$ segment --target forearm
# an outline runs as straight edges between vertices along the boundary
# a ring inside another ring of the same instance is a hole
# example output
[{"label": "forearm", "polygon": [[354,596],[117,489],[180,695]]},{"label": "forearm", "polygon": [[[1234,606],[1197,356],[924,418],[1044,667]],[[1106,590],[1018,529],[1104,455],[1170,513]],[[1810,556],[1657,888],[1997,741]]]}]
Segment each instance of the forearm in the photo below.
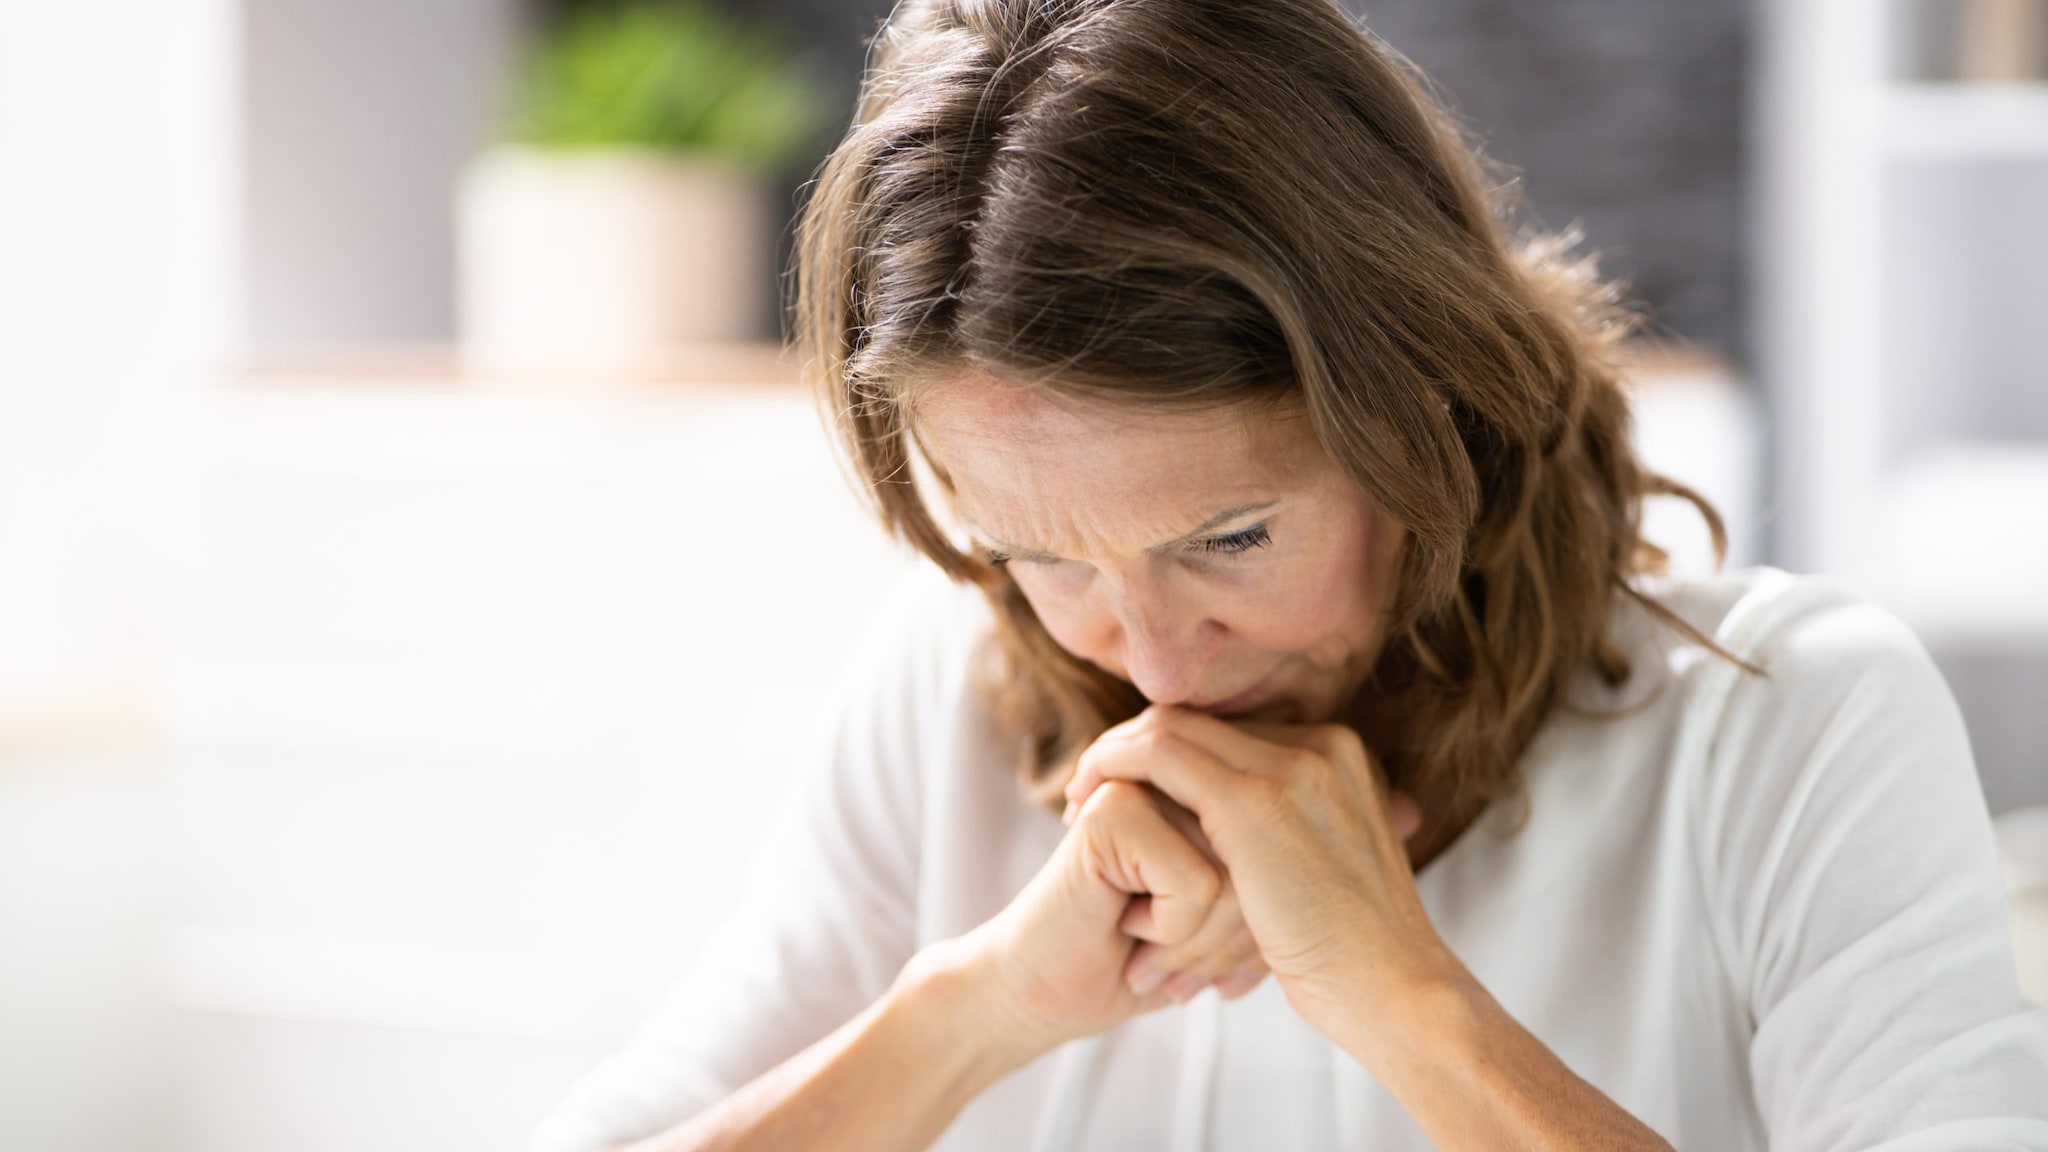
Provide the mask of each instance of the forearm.
[{"label": "forearm", "polygon": [[705,1112],[660,1135],[624,1146],[617,1152],[723,1152],[859,1148],[912,1150],[928,1148],[967,1103],[1036,1054],[972,1026],[971,989],[959,973],[914,961],[887,994],[839,1029],[750,1083]]},{"label": "forearm", "polygon": [[1337,1042],[1366,1066],[1418,1123],[1435,1147],[1450,1152],[1512,1148],[1532,1150],[1671,1150],[1667,1141],[1574,1073],[1468,976],[1427,983],[1399,997],[1398,1026],[1390,1027],[1387,1015],[1338,1028]]}]

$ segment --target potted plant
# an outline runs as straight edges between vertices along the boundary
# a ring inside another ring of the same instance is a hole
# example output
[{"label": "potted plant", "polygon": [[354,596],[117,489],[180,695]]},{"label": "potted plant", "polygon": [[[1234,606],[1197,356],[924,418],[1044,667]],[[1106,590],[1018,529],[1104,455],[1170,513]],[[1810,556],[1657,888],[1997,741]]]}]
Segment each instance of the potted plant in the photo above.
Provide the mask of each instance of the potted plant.
[{"label": "potted plant", "polygon": [[685,345],[761,338],[771,332],[778,214],[773,210],[773,180],[814,146],[830,106],[802,57],[790,57],[768,39],[695,0],[624,0],[573,6],[535,41],[520,73],[509,131],[468,165],[457,192],[458,308],[465,365],[481,372],[630,373],[659,367]]}]

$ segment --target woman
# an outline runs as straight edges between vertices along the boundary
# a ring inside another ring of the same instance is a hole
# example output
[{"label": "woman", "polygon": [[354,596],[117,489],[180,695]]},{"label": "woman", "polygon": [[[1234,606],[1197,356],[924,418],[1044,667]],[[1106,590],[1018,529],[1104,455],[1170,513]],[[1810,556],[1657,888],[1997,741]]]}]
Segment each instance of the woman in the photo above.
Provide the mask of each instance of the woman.
[{"label": "woman", "polygon": [[736,917],[629,1049],[590,1075],[541,1131],[541,1148],[1346,1149],[2048,1147],[2048,1014],[2020,1000],[1989,824],[1957,710],[1924,651],[1893,617],[1829,583],[1761,569],[1679,581],[1636,530],[1644,496],[1686,492],[1638,467],[1614,363],[1623,325],[1607,288],[1555,240],[1512,236],[1472,153],[1408,67],[1322,0],[905,0],[877,38],[854,127],[826,165],[800,227],[800,331],[836,425],[883,522],[934,561],[883,610]]}]

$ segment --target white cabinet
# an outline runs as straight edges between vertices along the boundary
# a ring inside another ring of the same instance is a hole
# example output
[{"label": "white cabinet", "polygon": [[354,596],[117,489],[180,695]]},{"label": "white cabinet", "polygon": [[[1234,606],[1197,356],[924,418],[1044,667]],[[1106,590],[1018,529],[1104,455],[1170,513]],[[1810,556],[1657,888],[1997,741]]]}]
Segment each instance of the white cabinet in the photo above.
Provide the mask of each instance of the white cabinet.
[{"label": "white cabinet", "polygon": [[810,399],[791,384],[509,388],[435,377],[324,378],[264,374],[207,392],[166,440],[180,511],[168,529],[160,706],[182,889],[160,957],[190,1057],[183,1077],[192,1146],[227,1152],[280,1146],[292,1131],[319,1130],[324,1147],[454,1149],[509,1146],[580,1070],[634,1026],[738,896],[735,883],[869,603],[903,572],[908,554],[885,540],[845,485]]},{"label": "white cabinet", "polygon": [[[2048,84],[1915,81],[1906,60],[1935,12],[1909,0],[1771,0],[1757,5],[1759,61],[1754,119],[1758,366],[1774,419],[1772,555],[1784,565],[1848,578],[1896,610],[1938,649],[1994,647],[2048,652]],[[1991,11],[1980,2],[1948,11]]]}]

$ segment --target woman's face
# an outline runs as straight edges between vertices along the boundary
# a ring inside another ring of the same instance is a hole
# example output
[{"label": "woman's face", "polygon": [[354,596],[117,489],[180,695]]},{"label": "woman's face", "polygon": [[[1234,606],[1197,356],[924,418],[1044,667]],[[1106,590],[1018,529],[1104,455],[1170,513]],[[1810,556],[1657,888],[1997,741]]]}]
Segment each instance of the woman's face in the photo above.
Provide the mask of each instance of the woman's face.
[{"label": "woman's face", "polygon": [[924,398],[917,419],[918,437],[933,462],[952,482],[953,513],[979,544],[1007,558],[1007,567],[1050,635],[1069,652],[1131,683],[1149,700],[1280,722],[1313,723],[1340,719],[1369,674],[1382,642],[1405,532],[1347,477],[1322,448],[1305,415],[1272,416],[1234,408],[1197,414],[1101,406],[1048,398],[977,374],[943,383]]}]

